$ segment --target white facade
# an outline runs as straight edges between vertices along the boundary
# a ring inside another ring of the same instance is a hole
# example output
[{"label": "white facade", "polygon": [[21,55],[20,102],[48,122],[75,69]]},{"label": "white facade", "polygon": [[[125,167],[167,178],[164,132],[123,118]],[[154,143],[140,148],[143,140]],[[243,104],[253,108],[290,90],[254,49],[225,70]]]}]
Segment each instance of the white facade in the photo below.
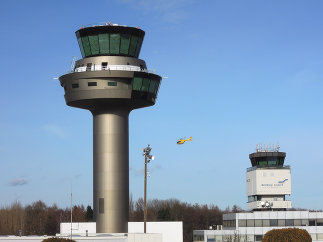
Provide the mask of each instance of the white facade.
[{"label": "white facade", "polygon": [[285,196],[291,194],[291,171],[289,167],[273,168],[268,167],[264,168],[256,168],[248,170],[246,174],[246,184],[248,200],[247,206],[247,210],[260,209],[265,208],[263,207],[274,209],[283,209],[292,208],[292,204],[291,201],[285,200]]},{"label": "white facade", "polygon": [[[147,234],[161,234],[162,238],[162,242],[183,242],[183,222],[174,222],[147,222]],[[86,236],[86,232],[90,236],[96,236],[96,222],[84,222],[82,223],[72,223],[72,230],[73,234],[78,235]],[[128,222],[128,236],[132,236],[131,234],[144,234],[144,222]],[[71,231],[71,223],[60,223],[60,235],[66,236],[70,235]]]},{"label": "white facade", "polygon": [[243,213],[232,213],[223,215],[223,230],[197,230],[193,231],[193,242],[212,242],[233,241],[238,238],[240,242],[246,242],[261,241],[264,235],[269,231],[273,229],[292,228],[298,228],[307,230],[310,235],[311,235],[313,242],[318,241],[323,241],[323,212],[295,211],[253,211],[255,212]]}]

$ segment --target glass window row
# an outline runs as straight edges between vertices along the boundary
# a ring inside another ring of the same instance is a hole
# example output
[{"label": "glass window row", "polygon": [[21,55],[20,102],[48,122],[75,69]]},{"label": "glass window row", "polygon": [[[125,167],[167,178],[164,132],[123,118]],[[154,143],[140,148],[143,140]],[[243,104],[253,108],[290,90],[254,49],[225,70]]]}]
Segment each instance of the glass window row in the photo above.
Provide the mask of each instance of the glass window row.
[{"label": "glass window row", "polygon": [[151,94],[157,95],[158,90],[159,86],[159,81],[140,77],[134,77],[133,82],[133,88],[131,88],[135,91],[139,91],[153,93]]},{"label": "glass window row", "polygon": [[[246,219],[239,219],[238,222],[238,227],[272,227],[291,226],[323,226],[323,219]],[[223,226],[226,227],[224,222],[226,221],[223,221]]]},{"label": "glass window row", "polygon": [[141,47],[143,41],[143,37],[139,37],[134,35],[126,34],[114,33],[112,34],[106,33],[102,34],[92,35],[82,37],[78,36],[78,43],[81,50],[82,57],[94,56],[99,55],[121,55],[135,57],[137,58],[139,55]]}]

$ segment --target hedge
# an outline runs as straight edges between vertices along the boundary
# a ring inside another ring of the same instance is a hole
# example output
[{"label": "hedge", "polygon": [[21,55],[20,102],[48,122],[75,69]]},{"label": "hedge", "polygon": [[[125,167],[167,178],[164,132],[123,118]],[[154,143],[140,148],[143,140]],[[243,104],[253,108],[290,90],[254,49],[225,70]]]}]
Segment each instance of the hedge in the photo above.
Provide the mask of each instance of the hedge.
[{"label": "hedge", "polygon": [[41,242],[75,242],[77,241],[69,239],[61,238],[53,237],[51,238],[45,239]]},{"label": "hedge", "polygon": [[288,228],[286,229],[274,229],[267,232],[264,237],[262,241],[263,242],[308,242],[312,242],[312,239],[310,235],[307,231],[303,229],[293,228]]}]

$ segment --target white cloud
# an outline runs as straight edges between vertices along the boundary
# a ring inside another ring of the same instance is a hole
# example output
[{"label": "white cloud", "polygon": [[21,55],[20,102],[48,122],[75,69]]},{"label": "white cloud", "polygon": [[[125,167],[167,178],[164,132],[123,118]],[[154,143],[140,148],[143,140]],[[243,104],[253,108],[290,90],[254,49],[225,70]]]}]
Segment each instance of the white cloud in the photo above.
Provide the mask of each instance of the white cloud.
[{"label": "white cloud", "polygon": [[28,181],[22,177],[18,177],[20,178],[16,178],[12,180],[9,184],[11,186],[20,186],[28,184]]}]

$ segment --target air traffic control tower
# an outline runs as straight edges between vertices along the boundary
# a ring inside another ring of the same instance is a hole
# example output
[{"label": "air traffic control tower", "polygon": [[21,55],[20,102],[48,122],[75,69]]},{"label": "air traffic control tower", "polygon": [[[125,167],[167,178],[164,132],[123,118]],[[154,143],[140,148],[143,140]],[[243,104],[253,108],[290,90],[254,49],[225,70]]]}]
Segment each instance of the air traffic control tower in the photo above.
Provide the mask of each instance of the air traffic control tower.
[{"label": "air traffic control tower", "polygon": [[129,142],[128,119],[129,114],[132,110],[154,105],[156,100],[159,87],[162,77],[148,71],[145,61],[138,58],[144,37],[145,32],[138,28],[106,24],[107,25],[94,26],[82,28],[76,31],[76,35],[80,50],[83,58],[76,61],[73,70],[59,78],[61,85],[64,89],[66,104],[70,106],[89,110],[93,116],[93,198],[94,216],[96,220],[96,233],[127,233],[129,217]]},{"label": "air traffic control tower", "polygon": [[292,202],[286,199],[286,195],[291,195],[291,170],[290,166],[284,166],[284,164],[286,153],[279,151],[279,145],[277,148],[259,145],[254,153],[248,154],[252,165],[253,166],[247,169],[246,177],[247,197],[248,195],[247,209],[256,211],[259,210],[284,210],[292,208]]}]

